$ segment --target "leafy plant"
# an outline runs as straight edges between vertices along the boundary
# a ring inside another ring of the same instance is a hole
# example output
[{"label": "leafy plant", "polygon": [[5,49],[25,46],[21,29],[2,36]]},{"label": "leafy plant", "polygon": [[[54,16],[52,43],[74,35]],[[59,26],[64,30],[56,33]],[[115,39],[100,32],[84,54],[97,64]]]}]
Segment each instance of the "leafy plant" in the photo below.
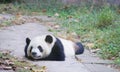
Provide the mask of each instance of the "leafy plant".
[{"label": "leafy plant", "polygon": [[96,27],[102,29],[100,28],[105,28],[113,24],[115,19],[115,12],[108,7],[103,7],[105,8],[101,9],[99,14],[98,15],[98,21],[95,25]]}]

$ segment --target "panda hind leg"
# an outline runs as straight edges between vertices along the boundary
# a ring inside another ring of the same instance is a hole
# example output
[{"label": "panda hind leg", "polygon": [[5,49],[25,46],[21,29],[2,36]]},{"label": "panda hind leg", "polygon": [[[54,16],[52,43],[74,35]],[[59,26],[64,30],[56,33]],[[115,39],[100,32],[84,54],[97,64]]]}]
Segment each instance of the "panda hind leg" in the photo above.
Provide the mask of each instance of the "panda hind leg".
[{"label": "panda hind leg", "polygon": [[84,52],[84,45],[83,47],[82,43],[78,42],[76,44],[78,47],[75,53],[76,55],[81,54],[85,53]]}]

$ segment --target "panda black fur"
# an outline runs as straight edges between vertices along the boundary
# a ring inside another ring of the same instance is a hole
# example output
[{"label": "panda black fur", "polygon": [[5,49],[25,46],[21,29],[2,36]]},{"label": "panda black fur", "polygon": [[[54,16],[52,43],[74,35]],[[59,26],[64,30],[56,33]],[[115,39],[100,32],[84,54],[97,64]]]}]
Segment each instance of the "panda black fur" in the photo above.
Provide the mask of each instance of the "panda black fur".
[{"label": "panda black fur", "polygon": [[25,57],[32,60],[49,60],[64,61],[65,59],[65,57],[77,55],[75,54],[82,54],[84,52],[84,48],[82,44],[79,42],[75,43],[71,41],[60,38],[58,38],[52,35],[44,35],[36,37],[31,40],[28,38],[26,38],[26,45],[24,50],[25,54]]}]

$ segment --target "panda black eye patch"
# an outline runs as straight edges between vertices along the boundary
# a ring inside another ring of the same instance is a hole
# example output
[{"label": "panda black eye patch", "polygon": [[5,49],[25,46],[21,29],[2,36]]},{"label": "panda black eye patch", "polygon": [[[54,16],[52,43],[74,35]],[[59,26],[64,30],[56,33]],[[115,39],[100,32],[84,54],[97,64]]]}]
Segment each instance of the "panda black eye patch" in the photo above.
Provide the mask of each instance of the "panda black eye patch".
[{"label": "panda black eye patch", "polygon": [[41,51],[39,52],[43,52],[43,50],[41,46],[38,46],[38,49]]}]

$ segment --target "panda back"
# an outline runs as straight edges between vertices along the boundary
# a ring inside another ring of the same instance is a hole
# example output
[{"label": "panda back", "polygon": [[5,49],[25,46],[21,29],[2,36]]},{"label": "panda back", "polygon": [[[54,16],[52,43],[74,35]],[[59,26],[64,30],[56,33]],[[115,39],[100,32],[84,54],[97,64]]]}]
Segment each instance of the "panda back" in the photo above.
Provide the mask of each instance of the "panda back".
[{"label": "panda back", "polygon": [[75,55],[74,44],[72,41],[67,40],[60,38],[59,39],[63,45],[64,51],[66,57],[73,56]]}]

